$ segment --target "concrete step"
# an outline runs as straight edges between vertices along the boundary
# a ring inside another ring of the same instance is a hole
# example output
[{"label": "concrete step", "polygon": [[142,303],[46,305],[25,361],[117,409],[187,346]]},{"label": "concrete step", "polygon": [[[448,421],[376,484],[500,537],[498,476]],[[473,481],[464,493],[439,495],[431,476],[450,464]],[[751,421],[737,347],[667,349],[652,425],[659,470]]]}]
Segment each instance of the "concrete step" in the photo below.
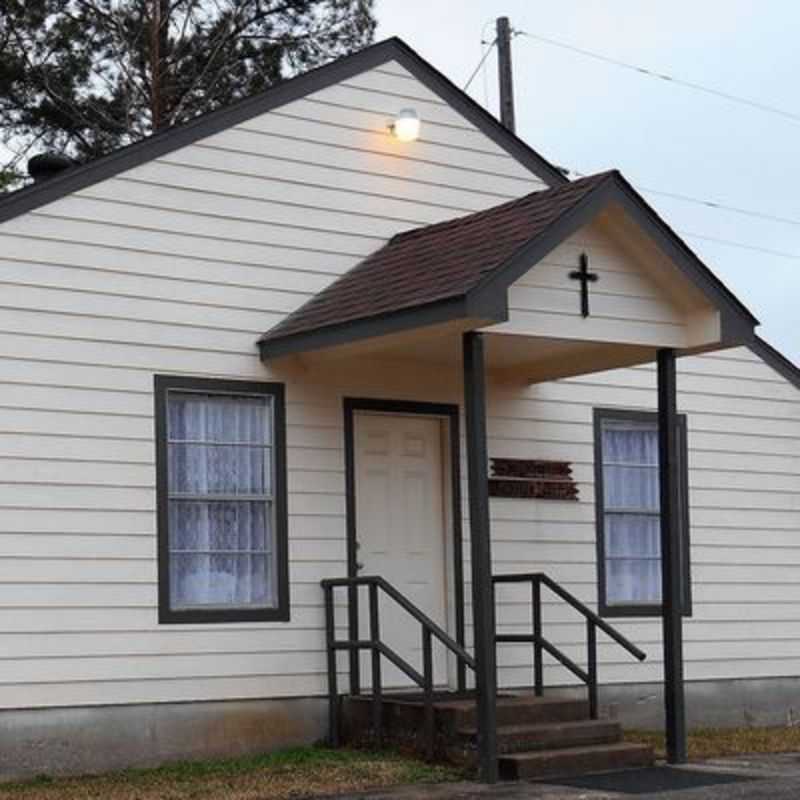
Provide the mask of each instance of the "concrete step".
[{"label": "concrete step", "polygon": [[[498,696],[496,708],[497,727],[508,725],[529,725],[586,720],[590,717],[588,701],[561,697],[536,697],[532,695]],[[441,720],[443,730],[453,733],[460,729],[475,728],[477,724],[477,707],[474,701],[445,701],[437,705],[437,719]]]},{"label": "concrete step", "polygon": [[499,770],[502,778],[508,780],[521,780],[561,778],[591,773],[618,770],[629,768],[651,766],[654,762],[653,749],[645,745],[621,743],[604,744],[558,749],[534,751],[502,755],[499,759]]},{"label": "concrete step", "polygon": [[[512,725],[527,725],[588,720],[589,708],[588,701],[555,696],[541,697],[525,694],[499,696],[497,700],[497,726]],[[420,731],[424,724],[424,703],[417,696],[385,695],[382,704],[384,725],[388,734],[394,731]],[[471,697],[449,699],[445,697],[434,702],[436,728],[440,735],[452,738],[459,729],[475,728],[477,724],[477,709],[475,699]],[[361,731],[371,726],[371,697],[363,696],[345,698],[343,707],[345,731]]]},{"label": "concrete step", "polygon": [[[575,721],[535,724],[515,724],[498,726],[497,737],[498,752],[502,754],[559,749],[622,742],[622,728],[618,723],[604,720],[581,720]],[[463,749],[477,750],[477,728],[471,727],[457,730],[456,739]]]}]

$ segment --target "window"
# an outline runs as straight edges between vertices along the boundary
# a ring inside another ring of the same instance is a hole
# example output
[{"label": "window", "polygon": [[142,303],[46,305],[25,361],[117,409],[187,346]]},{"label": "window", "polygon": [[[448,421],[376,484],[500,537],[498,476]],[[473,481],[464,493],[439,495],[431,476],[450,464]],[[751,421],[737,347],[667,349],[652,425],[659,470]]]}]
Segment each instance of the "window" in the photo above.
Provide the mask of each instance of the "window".
[{"label": "window", "polygon": [[[597,409],[595,413],[595,461],[599,596],[600,614],[607,616],[658,616],[661,612],[660,500],[658,422],[656,413]],[[680,539],[679,546],[684,567],[683,614],[690,614],[688,493],[686,421],[684,416],[678,417]]]},{"label": "window", "polygon": [[192,623],[261,620],[288,620],[287,520],[285,466],[284,393],[280,384],[155,376],[159,558],[159,620],[168,623]]}]

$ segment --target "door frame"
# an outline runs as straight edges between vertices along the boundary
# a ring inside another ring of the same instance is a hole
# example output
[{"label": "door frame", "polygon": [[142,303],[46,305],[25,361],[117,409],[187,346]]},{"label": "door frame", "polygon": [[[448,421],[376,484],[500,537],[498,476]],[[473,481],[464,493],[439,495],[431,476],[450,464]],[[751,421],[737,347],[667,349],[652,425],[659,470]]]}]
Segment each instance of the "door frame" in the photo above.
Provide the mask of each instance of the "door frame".
[{"label": "door frame", "polygon": [[[439,418],[447,423],[448,430],[442,441],[448,445],[450,455],[443,453],[442,463],[449,465],[450,518],[451,522],[454,618],[456,640],[463,649],[465,642],[463,549],[462,508],[460,468],[460,414],[458,404],[452,404],[370,398],[356,398],[344,397],[343,401],[344,423],[346,515],[347,561],[347,577],[357,577],[357,535],[354,418],[357,411],[403,415],[420,415]],[[348,603],[348,626],[350,640],[358,640],[359,624],[355,588],[351,588]],[[351,649],[349,662],[350,676],[350,692],[354,695],[360,694],[360,665],[358,652]],[[459,660],[457,668],[457,682],[459,691],[463,691],[467,685],[465,667]]]}]

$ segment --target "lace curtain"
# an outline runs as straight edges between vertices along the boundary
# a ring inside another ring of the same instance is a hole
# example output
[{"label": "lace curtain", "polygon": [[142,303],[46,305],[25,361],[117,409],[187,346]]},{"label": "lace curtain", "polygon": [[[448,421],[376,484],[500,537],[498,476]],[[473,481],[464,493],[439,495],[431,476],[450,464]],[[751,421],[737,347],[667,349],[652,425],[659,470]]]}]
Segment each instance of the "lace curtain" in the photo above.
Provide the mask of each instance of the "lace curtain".
[{"label": "lace curtain", "polygon": [[614,421],[604,421],[602,432],[606,601],[609,605],[618,604],[632,605],[659,604],[661,600],[659,472],[658,463],[658,434],[656,425]]},{"label": "lace curtain", "polygon": [[214,395],[188,392],[170,392],[168,399],[168,438],[170,581],[172,608],[201,606],[270,607],[276,603],[275,561],[273,557],[272,444],[272,405],[268,397]]}]

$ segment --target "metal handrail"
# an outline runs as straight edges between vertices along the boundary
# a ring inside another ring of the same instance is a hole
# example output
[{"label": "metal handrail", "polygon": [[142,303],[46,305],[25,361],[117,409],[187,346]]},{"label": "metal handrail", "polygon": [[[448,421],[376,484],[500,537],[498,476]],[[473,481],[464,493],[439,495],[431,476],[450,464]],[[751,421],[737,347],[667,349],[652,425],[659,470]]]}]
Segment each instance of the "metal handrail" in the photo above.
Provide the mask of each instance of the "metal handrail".
[{"label": "metal handrail", "polygon": [[475,662],[471,655],[427,615],[414,605],[391,584],[380,575],[348,578],[322,579],[321,584],[323,589],[327,587],[349,587],[376,584],[406,611],[424,626],[430,629],[432,634],[470,668],[475,670]]},{"label": "metal handrail", "polygon": [[[325,598],[326,640],[329,699],[329,740],[334,747],[339,745],[339,709],[336,656],[338,650],[355,651],[370,650],[372,654],[372,712],[374,733],[379,743],[382,737],[382,698],[381,655],[395,665],[424,691],[426,750],[428,758],[433,758],[435,749],[435,728],[433,702],[434,690],[432,644],[434,637],[454,654],[460,663],[475,670],[475,661],[454,639],[381,576],[361,576],[321,580]],[[378,595],[380,589],[421,624],[422,630],[423,673],[419,672],[381,640]],[[347,594],[358,605],[358,590],[361,585],[369,588],[370,636],[368,640],[352,639],[337,640],[335,632],[334,603],[333,591],[336,587],[356,590]]]},{"label": "metal handrail", "polygon": [[[597,645],[597,628],[602,631],[641,662],[647,658],[645,653],[565,589],[544,573],[518,573],[492,576],[493,584],[530,583],[531,593],[533,630],[532,634],[495,634],[495,643],[531,643],[534,650],[534,688],[536,696],[541,696],[544,690],[543,669],[543,652],[547,652],[566,668],[587,685],[591,718],[596,719],[598,714]],[[585,671],[559,649],[545,638],[542,633],[541,592],[542,584],[580,613],[586,620],[588,667]]]}]

